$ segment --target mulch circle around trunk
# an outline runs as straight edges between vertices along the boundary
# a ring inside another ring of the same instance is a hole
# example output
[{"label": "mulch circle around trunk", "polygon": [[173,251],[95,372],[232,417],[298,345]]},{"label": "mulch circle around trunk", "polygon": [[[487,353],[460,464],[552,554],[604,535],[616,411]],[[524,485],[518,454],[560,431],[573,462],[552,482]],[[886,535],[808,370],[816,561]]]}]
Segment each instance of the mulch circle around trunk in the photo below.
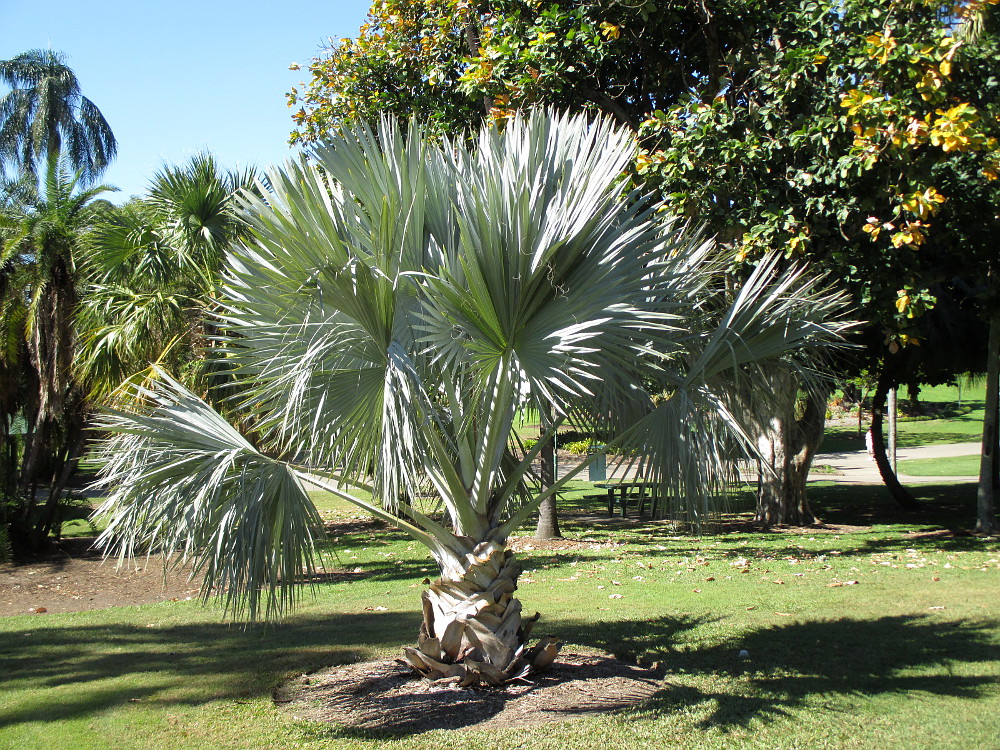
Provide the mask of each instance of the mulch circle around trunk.
[{"label": "mulch circle around trunk", "polygon": [[337,666],[296,678],[275,691],[275,703],[296,718],[339,725],[353,729],[392,734],[412,734],[438,729],[475,729],[506,728],[564,721],[634,707],[649,698],[661,688],[661,676],[656,670],[631,665],[606,655],[577,653],[564,650],[549,669],[498,689],[463,689],[450,684],[436,685],[417,676],[411,668],[396,660],[380,660]]}]

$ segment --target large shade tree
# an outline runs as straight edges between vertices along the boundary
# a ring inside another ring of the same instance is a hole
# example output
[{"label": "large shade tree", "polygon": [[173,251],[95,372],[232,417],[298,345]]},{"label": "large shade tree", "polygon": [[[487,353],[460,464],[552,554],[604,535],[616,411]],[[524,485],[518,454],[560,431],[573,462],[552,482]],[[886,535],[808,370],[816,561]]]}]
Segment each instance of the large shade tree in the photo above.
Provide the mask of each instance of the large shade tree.
[{"label": "large shade tree", "polygon": [[[1000,15],[990,9],[996,0],[954,4],[947,15],[934,14],[921,25],[895,7],[885,18],[881,32],[867,37],[866,64],[841,102],[855,136],[852,154],[866,171],[893,178],[892,194],[874,199],[863,229],[873,246],[903,247],[912,251],[892,293],[892,317],[886,324],[890,339],[874,401],[873,430],[877,435],[886,391],[916,363],[923,370],[954,366],[988,373],[976,530],[988,534],[996,531],[995,499],[1000,493],[997,457],[997,398],[1000,367],[1000,318],[996,236],[1000,223],[1000,87],[994,71],[1000,48]],[[944,336],[933,334],[943,319],[959,325],[953,310],[964,302],[966,308],[978,309],[980,320],[967,327],[977,332],[974,345],[953,344],[962,339],[950,331]],[[875,457],[889,486],[902,490],[881,451]],[[908,343],[920,344],[931,355],[921,357]]]},{"label": "large shade tree", "polygon": [[515,592],[519,566],[506,540],[565,479],[541,491],[527,479],[540,445],[523,452],[511,427],[521,407],[551,403],[558,418],[606,429],[644,458],[650,479],[695,522],[726,475],[720,453],[741,438],[741,402],[728,396],[735,379],[754,376],[788,351],[836,343],[845,324],[836,319],[842,302],[796,272],[779,273],[774,261],[762,264],[740,288],[728,294],[710,245],[628,189],[619,175],[634,154],[634,140],[607,123],[538,112],[481,133],[475,148],[430,143],[413,122],[405,136],[389,121],[374,131],[356,124],[314,151],[312,160],[270,174],[271,193],[245,199],[255,236],[228,254],[221,323],[230,335],[220,353],[238,381],[227,407],[239,430],[170,376],[134,388],[135,401],[108,414],[101,426],[115,434],[107,448],[104,546],[115,555],[155,547],[194,563],[232,608],[254,615],[275,612],[294,599],[299,576],[313,565],[322,527],[304,486],[320,487],[400,528],[432,551],[442,576],[423,593],[423,621],[417,647],[405,650],[409,662],[424,675],[458,677],[463,684],[499,684],[551,660],[558,646],[548,638],[528,649],[526,639],[535,617],[523,617]]},{"label": "large shade tree", "polygon": [[[982,184],[982,157],[997,150],[987,131],[996,130],[995,3],[984,1],[895,0],[889,3],[737,0],[612,2],[493,0],[481,2],[378,0],[356,38],[336,40],[308,67],[312,78],[289,94],[298,128],[293,141],[320,141],[346,117],[385,110],[417,114],[445,133],[483,116],[500,120],[529,103],[544,102],[603,111],[639,133],[642,148],[633,165],[638,180],[667,197],[675,211],[699,217],[729,250],[736,277],[776,250],[829,271],[850,291],[870,326],[865,364],[898,377],[894,351],[920,343],[941,378],[968,366],[968,358],[950,356],[954,337],[934,338],[931,333],[956,327],[921,315],[936,303],[941,315],[970,298],[952,281],[956,271],[984,278],[983,238],[995,235],[995,200]],[[807,473],[823,433],[826,393],[805,390],[787,373],[772,375],[775,392],[787,394],[779,408],[756,428],[763,464],[756,516],[764,524],[807,523],[814,518],[805,493]],[[932,185],[947,193],[948,203],[912,200]],[[864,227],[872,215],[895,226],[878,236]],[[962,36],[964,26],[979,31],[977,42]],[[933,126],[907,131],[911,119]],[[973,131],[988,136],[962,143]]]},{"label": "large shade tree", "polygon": [[0,80],[12,89],[0,99],[0,159],[30,174],[43,170],[46,162],[64,155],[76,170],[80,170],[82,182],[90,182],[97,178],[116,156],[117,142],[107,121],[94,103],[82,94],[79,81],[62,53],[50,50],[34,49],[0,62]]},{"label": "large shade tree", "polygon": [[[646,183],[659,186],[675,210],[705,215],[731,250],[736,271],[780,247],[789,258],[808,258],[838,278],[869,322],[864,356],[855,360],[878,374],[874,412],[877,449],[886,393],[899,382],[921,377],[937,383],[985,363],[975,339],[984,329],[969,312],[995,251],[996,213],[997,104],[995,18],[984,3],[897,2],[883,4],[860,2],[789,4],[767,39],[737,61],[758,75],[729,74],[722,92],[698,91],[675,107],[653,112],[639,129],[647,147],[637,167]],[[823,427],[824,405],[812,402],[797,416],[789,407],[760,429],[762,452],[776,470],[757,508],[760,521],[811,520],[805,493],[805,473]],[[875,456],[890,489],[907,508],[915,505],[893,474],[882,449]],[[977,41],[962,35],[962,25],[975,17],[983,32]],[[796,383],[784,384],[794,395]]]}]

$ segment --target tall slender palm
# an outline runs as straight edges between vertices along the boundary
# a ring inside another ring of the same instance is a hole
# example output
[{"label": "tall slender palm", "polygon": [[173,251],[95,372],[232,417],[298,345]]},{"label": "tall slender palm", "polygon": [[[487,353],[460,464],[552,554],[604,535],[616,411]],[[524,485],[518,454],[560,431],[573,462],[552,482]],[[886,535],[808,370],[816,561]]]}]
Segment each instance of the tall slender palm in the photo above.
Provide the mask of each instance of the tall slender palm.
[{"label": "tall slender palm", "polygon": [[210,154],[199,154],[183,165],[163,168],[154,177],[147,194],[111,213],[93,235],[89,260],[93,279],[81,308],[83,337],[79,365],[99,397],[113,390],[125,379],[147,368],[151,362],[165,362],[175,367],[198,369],[197,345],[204,344],[213,332],[205,329],[207,314],[227,249],[249,233],[235,196],[239,190],[252,188],[256,175],[222,170]]},{"label": "tall slender palm", "polygon": [[[79,266],[85,245],[84,238],[108,204],[97,197],[112,188],[103,185],[81,188],[79,171],[74,173],[66,160],[52,160],[38,182],[27,176],[8,188],[3,220],[4,230],[0,267],[6,268],[3,328],[9,333],[18,329],[28,349],[30,393],[22,408],[29,429],[21,470],[22,483],[29,489],[60,476],[63,466],[79,444],[83,427],[85,390],[74,374],[77,335],[76,312],[82,283]],[[44,535],[52,518],[44,517],[37,533]],[[53,493],[47,506],[51,510],[58,493]]]},{"label": "tall slender palm", "polygon": [[47,161],[63,154],[81,175],[83,183],[93,182],[116,156],[117,142],[107,121],[93,102],[82,94],[77,77],[67,65],[64,54],[50,50],[34,49],[0,62],[0,80],[12,88],[0,101],[0,160],[12,162],[24,171],[33,174]]},{"label": "tall slender palm", "polygon": [[[528,649],[526,639],[536,617],[523,617],[515,593],[519,567],[506,539],[565,479],[539,491],[527,477],[544,439],[526,454],[519,450],[511,425],[525,405],[551,404],[560,420],[605,428],[645,458],[647,477],[692,513],[699,513],[724,473],[720,455],[728,435],[744,439],[725,388],[737,375],[801,346],[834,343],[844,325],[830,319],[840,303],[801,276],[765,262],[728,304],[720,304],[721,270],[710,246],[625,189],[621,175],[636,147],[630,136],[606,122],[539,112],[510,121],[503,133],[485,128],[474,150],[425,140],[419,127],[348,128],[306,163],[271,173],[271,193],[246,199],[255,235],[228,256],[223,325],[232,333],[222,354],[241,384],[229,408],[250,416],[242,433],[169,375],[134,389],[135,403],[108,415],[101,426],[116,434],[107,447],[104,546],[122,556],[151,545],[194,561],[231,607],[255,615],[276,613],[294,600],[299,575],[314,564],[321,521],[303,486],[318,486],[394,524],[430,549],[442,576],[423,593],[423,621],[417,647],[405,650],[410,663],[424,675],[458,677],[463,684],[497,684],[551,661],[558,645],[548,638]],[[671,393],[655,406],[651,393]]]}]

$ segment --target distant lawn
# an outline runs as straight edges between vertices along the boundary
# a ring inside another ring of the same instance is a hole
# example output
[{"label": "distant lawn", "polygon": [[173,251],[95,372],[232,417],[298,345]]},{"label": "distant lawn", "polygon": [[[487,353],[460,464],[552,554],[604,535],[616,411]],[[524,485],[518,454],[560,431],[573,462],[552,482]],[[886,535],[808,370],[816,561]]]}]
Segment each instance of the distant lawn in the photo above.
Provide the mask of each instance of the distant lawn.
[{"label": "distant lawn", "polygon": [[368,522],[348,505],[317,494],[317,502],[338,536],[334,566],[357,572],[351,579],[319,585],[317,595],[284,623],[248,632],[221,622],[221,611],[182,601],[91,612],[0,617],[0,747],[21,750],[195,750],[212,748],[472,750],[509,747],[638,750],[669,746],[694,750],[996,748],[1000,693],[1000,543],[964,534],[974,520],[974,485],[939,485],[914,488],[929,510],[919,514],[898,513],[882,487],[850,487],[826,482],[809,486],[812,499],[825,523],[855,526],[759,533],[731,518],[730,533],[686,537],[664,523],[604,518],[600,491],[578,481],[564,499],[563,510],[594,514],[564,517],[564,534],[583,543],[569,550],[533,549],[519,554],[525,570],[518,593],[528,610],[544,613],[537,634],[555,633],[567,641],[665,664],[661,693],[640,708],[563,724],[392,737],[298,721],[274,706],[271,691],[285,679],[333,664],[395,655],[417,637],[422,580],[435,572],[426,552],[397,532]]},{"label": "distant lawn", "polygon": [[[898,447],[914,447],[926,445],[975,441],[981,439],[984,408],[985,387],[982,383],[964,384],[960,389],[956,386],[938,386],[921,388],[919,402],[931,408],[943,409],[950,413],[948,417],[932,419],[921,416],[901,416],[898,422]],[[859,435],[856,418],[849,423],[828,424],[821,448],[822,452],[839,452],[865,449],[863,433]],[[870,424],[869,415],[865,413],[861,429],[866,430]],[[901,400],[906,396],[906,389],[902,388],[899,394]]]},{"label": "distant lawn", "polygon": [[898,468],[901,473],[913,476],[978,476],[980,468],[980,456],[976,455],[965,456],[907,460],[898,462]]},{"label": "distant lawn", "polygon": [[[981,439],[984,410],[985,387],[982,381],[955,386],[926,386],[920,389],[919,402],[931,413],[944,410],[948,417],[933,419],[926,415],[899,416],[898,447],[914,447],[926,445],[974,441]],[[863,433],[870,425],[870,413],[864,413],[862,423],[862,430],[859,434],[856,418],[844,418],[841,422],[827,424],[821,452],[841,452],[865,449]],[[538,437],[538,413],[532,409],[518,414],[514,427],[522,439]],[[906,399],[907,391],[902,387],[898,394],[901,403]],[[573,430],[573,425],[563,425],[562,431]]]}]

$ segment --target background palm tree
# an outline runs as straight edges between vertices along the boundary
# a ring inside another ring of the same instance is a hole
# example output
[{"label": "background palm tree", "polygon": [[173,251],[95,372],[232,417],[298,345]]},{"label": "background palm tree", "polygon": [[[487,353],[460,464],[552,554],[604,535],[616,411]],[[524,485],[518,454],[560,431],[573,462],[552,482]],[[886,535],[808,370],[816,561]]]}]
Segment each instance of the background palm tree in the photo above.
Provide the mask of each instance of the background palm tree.
[{"label": "background palm tree", "polygon": [[79,170],[82,183],[93,182],[116,156],[117,142],[108,123],[94,103],[82,94],[77,77],[67,65],[64,54],[50,50],[34,49],[0,62],[0,79],[13,89],[0,100],[0,160],[12,162],[20,170],[33,174],[48,161],[64,155],[75,170]]},{"label": "background palm tree", "polygon": [[[150,545],[193,561],[230,607],[254,616],[276,613],[295,599],[295,581],[314,564],[321,522],[303,486],[319,486],[395,525],[429,548],[442,574],[423,594],[424,617],[417,647],[405,650],[409,662],[424,675],[458,677],[462,684],[498,684],[552,661],[558,644],[550,639],[526,646],[532,623],[514,596],[519,567],[506,538],[567,480],[543,489],[531,481],[531,467],[543,444],[563,420],[616,435],[611,445],[637,450],[649,481],[694,521],[727,475],[723,459],[734,440],[745,440],[730,392],[733,381],[797,348],[835,343],[844,324],[831,319],[841,303],[796,272],[778,272],[776,259],[763,263],[737,293],[723,301],[723,266],[707,243],[625,189],[621,175],[636,148],[631,136],[605,122],[538,112],[509,121],[503,133],[484,128],[474,150],[426,141],[419,125],[347,128],[306,162],[270,174],[271,193],[246,199],[254,236],[228,256],[221,321],[231,336],[219,353],[241,386],[228,404],[244,434],[172,377],[133,387],[134,403],[109,414],[100,427],[116,434],[106,448],[105,548],[123,557]],[[557,416],[535,448],[525,453],[511,428],[519,409],[549,404]]]},{"label": "background palm tree", "polygon": [[25,395],[19,410],[26,427],[23,458],[20,464],[20,481],[30,497],[25,512],[30,512],[38,485],[49,484],[49,497],[44,512],[34,526],[32,544],[39,545],[52,525],[56,503],[65,480],[64,467],[82,448],[85,388],[75,374],[74,362],[77,336],[76,313],[82,281],[80,267],[81,257],[85,252],[85,237],[109,205],[97,197],[112,189],[104,185],[80,188],[79,172],[74,173],[66,160],[49,161],[40,181],[27,176],[6,186],[0,229],[3,241],[0,252],[4,296],[0,302],[0,327],[6,342],[0,354],[8,367],[21,366],[20,391]]},{"label": "background palm tree", "polygon": [[184,374],[183,380],[194,385],[204,374],[204,349],[212,344],[214,332],[208,314],[225,254],[236,241],[246,237],[249,230],[235,196],[238,191],[254,187],[255,173],[222,170],[210,154],[198,154],[184,165],[165,167],[155,175],[146,195],[108,213],[91,237],[88,259],[91,279],[81,306],[81,346],[78,364],[99,399],[107,395],[128,378],[147,369],[152,362],[158,362]]},{"label": "background palm tree", "polygon": [[[24,497],[21,491],[19,470],[22,453],[23,411],[28,399],[30,380],[28,375],[31,370],[25,334],[25,322],[27,314],[26,298],[18,287],[19,258],[7,257],[0,265],[0,561],[9,561],[4,559],[13,539],[26,539],[28,534],[23,515]],[[5,190],[0,190],[0,243],[5,243],[13,227],[11,197]]]}]

